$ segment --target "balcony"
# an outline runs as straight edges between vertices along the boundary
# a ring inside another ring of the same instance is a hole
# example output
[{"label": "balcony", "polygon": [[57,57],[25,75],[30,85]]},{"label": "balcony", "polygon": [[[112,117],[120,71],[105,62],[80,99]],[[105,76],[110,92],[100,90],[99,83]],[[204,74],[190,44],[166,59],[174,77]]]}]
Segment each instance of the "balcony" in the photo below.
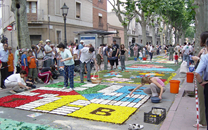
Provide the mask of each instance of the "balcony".
[{"label": "balcony", "polygon": [[31,10],[27,10],[28,14],[27,12],[27,16],[28,22],[33,23],[43,22],[44,20],[44,10],[39,10],[41,9],[34,10],[36,11],[29,9]]}]

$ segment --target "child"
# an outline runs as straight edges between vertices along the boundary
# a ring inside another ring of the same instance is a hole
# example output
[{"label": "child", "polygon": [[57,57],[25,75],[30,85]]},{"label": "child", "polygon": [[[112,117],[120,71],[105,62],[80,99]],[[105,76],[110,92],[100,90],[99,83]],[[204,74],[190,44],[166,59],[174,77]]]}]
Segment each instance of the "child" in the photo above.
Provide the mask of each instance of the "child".
[{"label": "child", "polygon": [[189,55],[190,60],[190,64],[193,64],[194,62],[192,58],[193,57],[193,53],[191,52]]},{"label": "child", "polygon": [[139,59],[142,60],[142,50],[140,50],[139,55]]},{"label": "child", "polygon": [[27,53],[27,49],[22,49],[23,55],[22,53],[21,60],[21,64],[22,68],[21,66],[22,70],[25,70],[27,74],[26,75],[27,77],[28,73],[28,66],[27,55],[26,57]]},{"label": "child", "polygon": [[26,84],[27,86],[32,88],[36,88],[36,87],[33,82],[33,79],[31,75],[28,75],[28,79],[26,80]]},{"label": "child", "polygon": [[36,59],[34,55],[33,57],[33,53],[32,50],[30,50],[28,51],[29,55],[27,58],[27,60],[29,64],[29,75],[33,77],[31,78],[33,78],[35,83],[38,83],[35,81],[37,78],[37,72]]},{"label": "child", "polygon": [[178,64],[178,56],[176,51],[174,58],[175,58],[175,64]]}]

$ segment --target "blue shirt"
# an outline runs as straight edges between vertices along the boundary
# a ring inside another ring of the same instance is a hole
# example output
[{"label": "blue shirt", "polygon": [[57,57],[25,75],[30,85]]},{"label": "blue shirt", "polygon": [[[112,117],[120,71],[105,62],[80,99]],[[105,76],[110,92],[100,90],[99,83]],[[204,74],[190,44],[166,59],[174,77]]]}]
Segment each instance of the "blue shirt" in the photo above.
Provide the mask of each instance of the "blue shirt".
[{"label": "blue shirt", "polygon": [[7,62],[8,61],[8,57],[9,53],[7,49],[7,51],[3,50],[0,50],[0,60],[3,62]]},{"label": "blue shirt", "polygon": [[24,66],[25,66],[24,62],[24,58],[26,62],[26,66],[28,66],[28,63],[26,54],[23,54],[21,57],[21,65]]},{"label": "blue shirt", "polygon": [[202,76],[203,73],[204,75],[203,79],[206,81],[208,81],[208,63],[207,65],[208,61],[208,54],[207,54],[205,55],[201,58],[201,59],[197,68],[195,72],[201,75],[199,76]]},{"label": "blue shirt", "polygon": [[78,49],[81,50],[84,46],[81,44],[79,44]]}]

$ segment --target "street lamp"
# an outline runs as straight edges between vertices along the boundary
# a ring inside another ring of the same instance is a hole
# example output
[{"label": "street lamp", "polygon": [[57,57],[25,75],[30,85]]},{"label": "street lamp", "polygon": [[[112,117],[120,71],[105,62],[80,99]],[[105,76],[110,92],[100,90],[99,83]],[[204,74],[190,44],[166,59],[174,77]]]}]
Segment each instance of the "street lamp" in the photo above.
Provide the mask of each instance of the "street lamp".
[{"label": "street lamp", "polygon": [[65,37],[64,41],[65,47],[67,45],[66,32],[66,17],[68,13],[68,9],[70,9],[66,6],[65,2],[64,4],[61,9],[62,9],[62,14],[64,18],[64,29]]}]

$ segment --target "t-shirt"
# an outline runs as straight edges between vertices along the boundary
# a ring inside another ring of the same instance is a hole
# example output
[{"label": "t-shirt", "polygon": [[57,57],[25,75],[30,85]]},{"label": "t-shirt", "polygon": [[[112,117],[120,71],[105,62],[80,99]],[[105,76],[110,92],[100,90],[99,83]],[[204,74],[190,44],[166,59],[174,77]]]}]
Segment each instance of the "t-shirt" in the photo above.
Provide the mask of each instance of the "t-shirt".
[{"label": "t-shirt", "polygon": [[21,57],[21,65],[24,66],[25,66],[24,62],[24,58],[25,60],[26,66],[28,66],[27,58],[26,54],[23,54]]},{"label": "t-shirt", "polygon": [[175,53],[174,52],[174,48],[173,47],[169,47],[168,50],[170,53],[171,54]]},{"label": "t-shirt", "polygon": [[108,51],[108,57],[112,51],[112,49],[107,47],[106,47],[104,51],[104,55],[107,56],[106,52],[107,53]]},{"label": "t-shirt", "polygon": [[[40,50],[37,54],[37,58],[43,58],[44,56],[43,50],[41,48]],[[40,48],[37,44],[37,48],[39,49]]]},{"label": "t-shirt", "polygon": [[80,60],[82,63],[88,63],[91,59],[95,59],[95,50],[93,53],[89,53],[89,48],[88,47],[84,47],[84,48],[79,51],[81,51],[81,55]]},{"label": "t-shirt", "polygon": [[[53,51],[52,50],[52,49],[47,43],[44,48],[45,48],[45,52]],[[52,56],[52,52],[48,53],[45,55],[49,56]]]},{"label": "t-shirt", "polygon": [[7,61],[8,67],[8,72],[13,72],[14,70],[14,61],[13,63],[14,59],[13,53],[11,53],[10,55],[9,53],[8,59],[8,63]]},{"label": "t-shirt", "polygon": [[48,72],[46,71],[51,71],[51,68],[49,67],[44,67],[41,71],[41,73]]},{"label": "t-shirt", "polygon": [[26,85],[26,84],[23,78],[22,79],[19,73],[17,74],[13,74],[6,78],[8,79],[5,79],[5,82],[18,82],[23,84]]},{"label": "t-shirt", "polygon": [[119,49],[119,45],[117,44],[113,44],[112,49],[113,53],[112,51],[112,57],[115,57],[117,52],[117,49]]},{"label": "t-shirt", "polygon": [[[36,60],[34,56],[30,56],[32,57],[28,56],[27,59],[29,64],[29,68],[36,68]],[[29,60],[31,59],[31,61]],[[33,57],[34,57],[34,58],[33,59]],[[30,64],[29,62],[30,61]]]},{"label": "t-shirt", "polygon": [[178,55],[176,55],[174,56],[175,60],[178,60]]},{"label": "t-shirt", "polygon": [[[187,55],[189,54],[189,46],[187,45],[183,47],[184,54]],[[185,50],[185,51],[184,52],[184,50]]]},{"label": "t-shirt", "polygon": [[68,65],[67,66],[75,64],[74,63],[74,61],[70,50],[68,49],[64,49],[64,52],[61,52],[61,55],[62,59],[71,58],[73,59],[64,61],[64,65]]}]

